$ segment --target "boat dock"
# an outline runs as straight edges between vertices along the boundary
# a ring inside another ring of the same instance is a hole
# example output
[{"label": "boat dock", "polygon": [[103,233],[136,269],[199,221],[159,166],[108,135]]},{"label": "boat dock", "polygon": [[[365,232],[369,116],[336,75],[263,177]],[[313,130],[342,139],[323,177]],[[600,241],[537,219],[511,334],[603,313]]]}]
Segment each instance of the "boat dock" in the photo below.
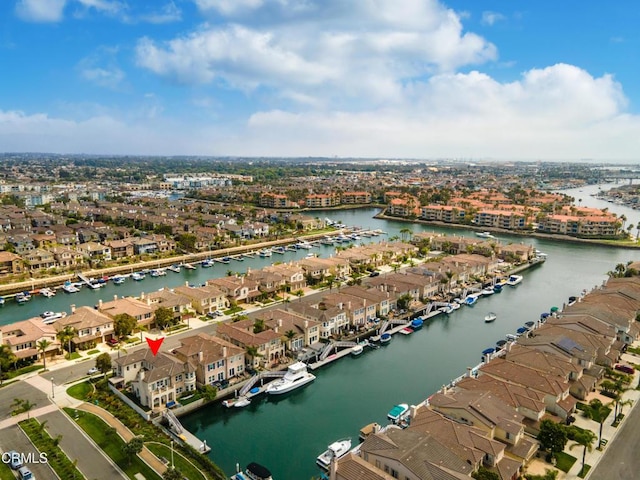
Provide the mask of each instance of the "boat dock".
[{"label": "boat dock", "polygon": [[90,288],[95,289],[100,288],[99,285],[97,285],[93,283],[84,275],[80,273],[77,274],[77,275],[80,280]]},{"label": "boat dock", "polygon": [[190,432],[184,428],[180,422],[171,410],[168,409],[163,412],[162,416],[167,420],[170,427],[170,432],[181,441],[189,445],[199,452],[205,454],[211,451],[211,448],[206,444],[206,440],[202,441]]}]

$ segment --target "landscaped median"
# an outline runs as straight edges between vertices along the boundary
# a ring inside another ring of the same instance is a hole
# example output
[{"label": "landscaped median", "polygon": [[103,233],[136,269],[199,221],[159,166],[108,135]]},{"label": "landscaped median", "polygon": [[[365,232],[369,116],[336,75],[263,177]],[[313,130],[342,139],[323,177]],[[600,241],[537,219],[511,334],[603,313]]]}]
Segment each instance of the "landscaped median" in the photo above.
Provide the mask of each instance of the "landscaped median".
[{"label": "landscaped median", "polygon": [[158,442],[145,442],[146,447],[159,458],[170,464],[172,457],[173,459],[173,466],[187,478],[190,480],[208,480],[208,478],[189,460],[180,453],[175,451],[171,452],[171,447]]},{"label": "landscaped median", "polygon": [[[102,419],[88,412],[65,407],[65,411],[82,429],[111,459],[130,479],[136,480],[135,474],[141,473],[147,480],[161,480],[161,476],[151,468],[135,454],[127,453],[125,449],[126,443],[117,433],[115,429],[106,424]],[[64,476],[60,478],[73,478]]]},{"label": "landscaped median", "polygon": [[52,438],[46,431],[46,422],[39,423],[36,419],[32,418],[19,422],[19,425],[39,452],[44,452],[47,456],[47,462],[61,479],[81,479],[85,478],[76,467],[76,461],[71,461],[58,445],[60,438]]}]

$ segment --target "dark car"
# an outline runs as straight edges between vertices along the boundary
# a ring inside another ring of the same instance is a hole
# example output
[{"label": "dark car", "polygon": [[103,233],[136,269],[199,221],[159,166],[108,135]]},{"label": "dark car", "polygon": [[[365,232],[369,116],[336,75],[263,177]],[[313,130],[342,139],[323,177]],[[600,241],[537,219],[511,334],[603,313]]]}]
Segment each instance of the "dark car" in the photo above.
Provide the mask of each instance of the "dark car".
[{"label": "dark car", "polygon": [[380,272],[378,271],[374,271],[369,274],[369,277],[376,277],[380,275]]},{"label": "dark car", "polygon": [[108,345],[113,346],[117,345],[119,343],[118,339],[114,338],[110,338],[107,342]]},{"label": "dark car", "polygon": [[626,365],[621,364],[617,364],[613,367],[617,370],[628,374],[634,374],[635,371],[633,367]]}]

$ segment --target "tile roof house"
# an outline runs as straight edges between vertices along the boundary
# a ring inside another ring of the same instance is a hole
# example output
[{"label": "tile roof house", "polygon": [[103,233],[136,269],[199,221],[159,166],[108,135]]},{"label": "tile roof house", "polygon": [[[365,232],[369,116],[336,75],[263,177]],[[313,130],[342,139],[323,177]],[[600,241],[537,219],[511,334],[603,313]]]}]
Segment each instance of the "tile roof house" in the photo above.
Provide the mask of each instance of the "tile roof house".
[{"label": "tile roof house", "polygon": [[38,349],[38,343],[43,340],[47,340],[51,343],[45,350],[46,357],[52,357],[60,352],[61,346],[56,336],[56,331],[53,325],[44,325],[41,318],[37,317],[5,325],[0,326],[0,339],[3,344],[7,345],[18,360],[26,360],[31,359],[36,361],[41,357],[41,353]]},{"label": "tile roof house", "polygon": [[294,352],[300,350],[304,347],[317,343],[320,339],[320,322],[315,321],[289,310],[284,310],[279,308],[270,310],[263,311],[256,315],[256,318],[264,320],[266,326],[276,332],[282,334],[282,341],[286,343],[287,349]]},{"label": "tile roof house", "polygon": [[79,349],[84,349],[93,348],[96,344],[104,342],[114,337],[113,322],[113,318],[100,312],[96,309],[84,306],[76,309],[75,305],[72,305],[70,315],[56,321],[53,325],[58,332],[62,330],[67,326],[71,326],[77,331],[77,335],[72,339],[72,344]]},{"label": "tile roof house", "polygon": [[194,287],[187,285],[173,288],[173,294],[190,299],[190,306],[194,308],[201,315],[216,311],[223,311],[229,307],[229,301],[227,296],[223,290],[213,285],[207,285],[200,287]]},{"label": "tile roof house", "polygon": [[217,325],[216,335],[236,346],[245,349],[248,347],[256,347],[258,356],[250,359],[253,365],[270,366],[277,363],[284,358],[285,349],[281,338],[283,334],[270,329],[268,329],[254,333],[254,320],[247,319],[236,322],[230,323],[221,323]]}]

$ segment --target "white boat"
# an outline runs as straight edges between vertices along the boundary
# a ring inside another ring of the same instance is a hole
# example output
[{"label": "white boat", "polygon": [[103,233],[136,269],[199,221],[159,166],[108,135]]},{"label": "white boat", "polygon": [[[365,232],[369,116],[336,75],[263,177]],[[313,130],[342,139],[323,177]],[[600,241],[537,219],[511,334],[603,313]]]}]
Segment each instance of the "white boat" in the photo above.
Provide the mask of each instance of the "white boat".
[{"label": "white boat", "polygon": [[391,334],[387,333],[384,333],[380,335],[380,343],[382,344],[386,344],[390,342],[391,338]]},{"label": "white boat", "polygon": [[296,244],[296,248],[307,249],[311,249],[312,247],[312,245],[308,242],[304,240],[301,241],[300,241]]},{"label": "white boat", "polygon": [[353,356],[357,356],[363,353],[364,349],[363,345],[359,344],[354,346],[351,348],[351,355]]},{"label": "white boat", "polygon": [[15,299],[18,304],[23,304],[31,300],[31,295],[27,292],[20,292],[15,295]]},{"label": "white boat", "polygon": [[66,317],[66,312],[43,312],[45,313],[41,314],[43,324],[47,325],[51,324],[60,319]]},{"label": "white boat", "polygon": [[166,274],[166,273],[165,269],[159,268],[161,269],[152,269],[150,273],[151,276],[154,277],[165,276]]},{"label": "white boat", "polygon": [[518,336],[513,334],[506,334],[505,338],[506,338],[507,341],[513,341],[517,340]]},{"label": "white boat", "polygon": [[204,268],[208,268],[213,267],[215,262],[213,260],[209,259],[206,259],[201,262],[201,266]]},{"label": "white boat", "polygon": [[133,274],[132,272],[131,278],[136,281],[140,281],[145,279],[145,274],[141,272],[134,272]]},{"label": "white boat", "polygon": [[352,442],[350,438],[335,441],[328,446],[327,450],[317,457],[316,463],[323,469],[328,470],[332,461],[337,460],[349,452],[351,448]]},{"label": "white boat", "polygon": [[271,472],[265,467],[259,464],[253,462],[248,464],[244,472],[240,472],[238,466],[236,466],[237,473],[231,477],[231,480],[273,480]]},{"label": "white boat", "polygon": [[396,405],[388,412],[387,417],[390,420],[394,423],[398,423],[406,415],[409,410],[408,404],[403,403]]},{"label": "white boat", "polygon": [[495,291],[493,287],[489,286],[489,287],[484,288],[481,292],[482,295],[486,296],[491,295],[495,293]]},{"label": "white boat", "polygon": [[181,269],[179,265],[172,265],[168,267],[167,268],[167,269],[175,273],[180,273]]},{"label": "white boat", "polygon": [[55,296],[56,292],[46,287],[40,289],[40,294],[48,298]]},{"label": "white boat", "polygon": [[182,266],[187,269],[191,270],[195,270],[196,268],[196,267],[189,263],[184,263]]},{"label": "white boat", "polygon": [[263,258],[270,257],[272,256],[272,250],[267,248],[263,249],[262,249],[258,252],[259,256]]},{"label": "white boat", "polygon": [[519,275],[510,275],[506,282],[507,285],[511,286],[515,286],[522,282],[523,278],[523,276]]},{"label": "white boat", "polygon": [[116,275],[112,277],[111,276],[111,281],[112,281],[114,285],[120,285],[124,283],[126,279],[126,277],[120,275]]},{"label": "white boat", "polygon": [[484,320],[487,324],[496,320],[497,316],[494,312],[489,312],[484,318]]},{"label": "white boat", "polygon": [[283,394],[307,384],[313,381],[316,377],[307,371],[307,365],[302,362],[296,362],[288,367],[287,371],[283,377],[270,383],[266,388],[266,393],[271,394]]},{"label": "white boat", "polygon": [[3,306],[5,304],[5,300],[3,296],[2,298],[0,295],[0,306]]},{"label": "white boat", "polygon": [[471,306],[475,304],[477,302],[479,295],[480,294],[470,294],[464,299],[464,303],[468,306]]},{"label": "white boat", "polygon": [[306,259],[315,258],[317,257],[317,254],[311,252],[309,253],[305,256]]},{"label": "white boat", "polygon": [[488,238],[490,239],[495,238],[490,232],[484,231],[486,232],[477,232],[474,234],[478,237],[483,238]]},{"label": "white boat", "polygon": [[63,291],[67,293],[76,293],[80,291],[79,288],[74,285],[70,282],[65,282],[62,287]]},{"label": "white boat", "polygon": [[233,403],[233,407],[239,408],[247,406],[251,403],[251,401],[248,397],[241,396]]}]

